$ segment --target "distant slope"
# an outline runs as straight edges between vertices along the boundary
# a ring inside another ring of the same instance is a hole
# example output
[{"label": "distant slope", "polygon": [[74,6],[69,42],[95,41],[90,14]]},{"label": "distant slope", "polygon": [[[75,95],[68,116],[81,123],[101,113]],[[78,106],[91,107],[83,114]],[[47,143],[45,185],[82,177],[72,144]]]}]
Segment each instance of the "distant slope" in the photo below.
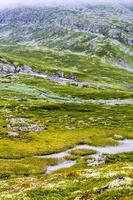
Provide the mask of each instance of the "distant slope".
[{"label": "distant slope", "polygon": [[63,73],[64,78],[70,78],[74,77],[77,81],[88,81],[95,84],[88,87],[94,87],[98,83],[101,85],[109,85],[106,89],[113,88],[114,90],[118,88],[130,93],[128,96],[132,97],[133,79],[133,12],[132,7],[127,7],[123,5],[115,6],[104,5],[100,6],[87,6],[80,8],[63,8],[59,7],[53,8],[49,7],[45,8],[20,8],[4,10],[0,12],[0,54],[1,62],[5,61],[10,64],[17,62],[19,66],[27,65],[33,68],[33,70],[51,75],[58,76]]}]

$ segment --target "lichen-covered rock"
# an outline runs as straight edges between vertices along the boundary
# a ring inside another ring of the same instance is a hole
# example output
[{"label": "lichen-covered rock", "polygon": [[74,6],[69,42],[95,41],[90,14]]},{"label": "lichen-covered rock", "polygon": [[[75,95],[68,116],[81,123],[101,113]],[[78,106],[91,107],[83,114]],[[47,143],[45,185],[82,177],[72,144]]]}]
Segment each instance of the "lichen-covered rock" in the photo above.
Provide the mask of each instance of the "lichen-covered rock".
[{"label": "lichen-covered rock", "polygon": [[112,30],[109,30],[108,34],[110,38],[117,39],[120,37],[121,33],[119,30],[115,29],[110,29]]},{"label": "lichen-covered rock", "polygon": [[122,33],[121,37],[125,43],[126,43],[130,46],[133,46],[133,37],[123,34]]},{"label": "lichen-covered rock", "polygon": [[12,63],[12,65],[7,63],[0,63],[0,73],[10,73],[8,74],[12,73],[10,74],[15,73],[23,73],[28,74],[29,73],[33,73],[33,71],[31,67],[25,65],[23,66],[16,66],[15,64],[15,67]]},{"label": "lichen-covered rock", "polygon": [[0,63],[0,73],[15,73],[15,67],[12,65],[8,64]]},{"label": "lichen-covered rock", "polygon": [[113,139],[118,140],[123,140],[124,139],[123,136],[115,134],[113,137]]},{"label": "lichen-covered rock", "polygon": [[25,131],[23,132],[28,131],[42,131],[47,129],[47,127],[41,127],[37,125],[33,125],[35,124],[31,125],[25,126],[20,126],[12,127],[13,130]]},{"label": "lichen-covered rock", "polygon": [[19,134],[16,132],[8,132],[8,136],[15,137],[17,137]]},{"label": "lichen-covered rock", "polygon": [[133,180],[132,178],[128,177],[120,177],[118,178],[107,185],[102,187],[97,190],[98,193],[101,193],[107,190],[114,188],[118,188],[122,186],[130,186]]}]

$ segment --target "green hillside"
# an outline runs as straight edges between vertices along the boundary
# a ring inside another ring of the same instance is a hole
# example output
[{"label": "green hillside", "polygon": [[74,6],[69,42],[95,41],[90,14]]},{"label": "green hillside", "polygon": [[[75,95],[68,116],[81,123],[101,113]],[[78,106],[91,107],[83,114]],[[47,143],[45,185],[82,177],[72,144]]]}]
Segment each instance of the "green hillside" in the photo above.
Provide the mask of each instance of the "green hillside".
[{"label": "green hillside", "polygon": [[127,7],[123,5],[115,6],[108,5],[94,6],[87,5],[79,8],[46,7],[44,8],[21,8],[1,10],[0,13],[0,184],[0,200],[109,200],[132,200],[133,194],[132,188],[133,184],[133,78],[133,13],[132,6]]}]

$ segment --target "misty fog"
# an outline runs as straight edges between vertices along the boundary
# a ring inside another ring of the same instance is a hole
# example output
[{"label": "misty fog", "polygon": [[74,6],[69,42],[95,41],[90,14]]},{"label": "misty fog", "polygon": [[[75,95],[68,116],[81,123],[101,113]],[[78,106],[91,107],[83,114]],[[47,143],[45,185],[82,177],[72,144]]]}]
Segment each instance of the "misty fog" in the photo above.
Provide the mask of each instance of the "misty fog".
[{"label": "misty fog", "polygon": [[88,3],[90,4],[105,3],[103,4],[108,3],[124,3],[126,4],[133,3],[133,0],[37,0],[39,1],[35,0],[5,0],[7,1],[3,0],[0,0],[0,9],[15,7],[26,6],[52,6],[65,5],[74,6],[82,4],[82,5]]}]

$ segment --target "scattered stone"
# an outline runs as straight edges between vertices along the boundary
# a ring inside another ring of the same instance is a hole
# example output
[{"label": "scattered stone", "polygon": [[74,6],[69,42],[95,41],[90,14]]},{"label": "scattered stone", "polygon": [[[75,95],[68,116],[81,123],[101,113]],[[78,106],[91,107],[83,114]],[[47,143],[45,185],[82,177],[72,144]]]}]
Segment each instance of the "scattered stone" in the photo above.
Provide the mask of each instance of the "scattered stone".
[{"label": "scattered stone", "polygon": [[109,189],[109,185],[105,185],[107,186],[104,186],[98,189],[97,192],[100,193],[101,193]]},{"label": "scattered stone", "polygon": [[60,72],[58,76],[62,78],[64,78],[64,72]]},{"label": "scattered stone", "polygon": [[113,137],[113,139],[118,140],[123,140],[124,139],[123,136],[115,134]]},{"label": "scattered stone", "polygon": [[116,188],[121,186],[130,185],[132,183],[133,179],[129,177],[120,177],[118,178],[107,185],[102,187],[97,190],[98,193],[101,193],[107,190],[112,188]]},{"label": "scattered stone", "polygon": [[9,130],[11,127],[11,125],[8,124],[7,127]]},{"label": "scattered stone", "polygon": [[18,66],[20,64],[17,62],[13,62],[14,66]]},{"label": "scattered stone", "polygon": [[110,38],[116,39],[120,38],[121,32],[119,30],[115,29],[111,29],[108,33]]},{"label": "scattered stone", "polygon": [[96,154],[91,157],[92,158],[90,161],[90,159],[86,162],[88,162],[88,166],[92,167],[95,166],[102,164],[106,163],[105,162],[105,160],[106,156],[102,154],[96,153],[98,154]]},{"label": "scattered stone", "polygon": [[31,125],[27,126],[19,126],[13,127],[13,130],[26,131],[42,131],[47,129],[47,127],[41,127],[37,125]]},{"label": "scattered stone", "polygon": [[[6,120],[11,123],[11,125],[7,125],[7,128],[11,129],[15,131],[15,130],[22,131],[39,131],[46,130],[47,128],[47,126],[44,127],[36,125],[37,124],[31,124],[31,125],[27,123],[28,121],[28,119],[24,118],[11,118]],[[21,124],[21,126],[14,126],[12,125],[16,123]]]},{"label": "scattered stone", "polygon": [[72,130],[76,129],[74,128],[76,127],[65,126],[65,129]]},{"label": "scattered stone", "polygon": [[96,23],[92,23],[94,24],[90,24],[88,28],[89,31],[93,33],[102,33],[104,31],[106,31],[104,30],[108,28],[108,25],[104,24]]},{"label": "scattered stone", "polygon": [[27,119],[25,118],[11,118],[6,120],[9,121],[11,123],[26,123],[27,121]]},{"label": "scattered stone", "polygon": [[8,136],[17,137],[19,134],[16,132],[8,132]]},{"label": "scattered stone", "polygon": [[64,118],[68,118],[70,116],[66,115],[65,114]]},{"label": "scattered stone", "polygon": [[33,71],[31,67],[25,65],[17,68],[17,72],[22,73],[28,74],[31,73],[29,74],[33,73]]},{"label": "scattered stone", "polygon": [[120,59],[118,59],[117,62],[118,65],[125,66],[126,64],[124,60]]},{"label": "scattered stone", "polygon": [[133,46],[133,37],[129,36],[125,34],[122,34],[121,37],[125,43],[126,43],[130,46]]},{"label": "scattered stone", "polygon": [[79,124],[84,124],[84,121],[83,120],[79,120],[78,123]]}]

